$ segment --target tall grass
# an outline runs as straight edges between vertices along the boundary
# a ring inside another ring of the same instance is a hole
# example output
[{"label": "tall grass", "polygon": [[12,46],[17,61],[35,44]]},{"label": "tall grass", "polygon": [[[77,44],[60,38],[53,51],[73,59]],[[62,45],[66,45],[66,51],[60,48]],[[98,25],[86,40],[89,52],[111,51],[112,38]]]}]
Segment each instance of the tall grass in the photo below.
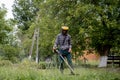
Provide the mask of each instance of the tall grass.
[{"label": "tall grass", "polygon": [[[61,74],[57,68],[45,69],[39,69],[37,64],[33,63],[35,64],[30,63],[29,64],[25,62],[26,63],[16,64],[18,65],[6,66],[1,66],[0,69],[0,80],[120,80],[120,70],[119,68],[115,69],[117,68],[96,68],[98,67],[90,68],[92,67],[88,68],[80,67],[80,66],[75,68],[74,70],[76,74],[77,75],[70,75],[70,72],[68,68],[67,67],[64,71],[64,74]],[[32,66],[30,65],[32,64]],[[34,64],[34,68],[33,66]]]}]

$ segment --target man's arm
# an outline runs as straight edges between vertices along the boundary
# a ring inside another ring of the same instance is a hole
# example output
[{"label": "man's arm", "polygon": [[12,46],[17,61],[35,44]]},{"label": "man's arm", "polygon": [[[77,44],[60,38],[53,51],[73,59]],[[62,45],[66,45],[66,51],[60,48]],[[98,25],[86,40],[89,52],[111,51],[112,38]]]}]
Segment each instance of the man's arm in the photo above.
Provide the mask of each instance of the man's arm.
[{"label": "man's arm", "polygon": [[58,46],[58,45],[59,41],[58,43],[59,39],[57,35],[53,48],[54,51]]},{"label": "man's arm", "polygon": [[71,36],[69,36],[69,52],[72,52],[72,47]]}]

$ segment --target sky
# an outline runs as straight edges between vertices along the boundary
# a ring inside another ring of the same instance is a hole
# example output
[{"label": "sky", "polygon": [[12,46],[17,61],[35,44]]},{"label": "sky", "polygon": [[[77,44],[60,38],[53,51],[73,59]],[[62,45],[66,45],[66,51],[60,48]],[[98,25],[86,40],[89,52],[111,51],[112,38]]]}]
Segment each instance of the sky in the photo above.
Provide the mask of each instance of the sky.
[{"label": "sky", "polygon": [[9,19],[9,18],[13,18],[12,11],[12,7],[14,0],[0,0],[0,7],[1,5],[1,4],[5,4],[5,8],[7,8],[7,14],[6,18]]}]

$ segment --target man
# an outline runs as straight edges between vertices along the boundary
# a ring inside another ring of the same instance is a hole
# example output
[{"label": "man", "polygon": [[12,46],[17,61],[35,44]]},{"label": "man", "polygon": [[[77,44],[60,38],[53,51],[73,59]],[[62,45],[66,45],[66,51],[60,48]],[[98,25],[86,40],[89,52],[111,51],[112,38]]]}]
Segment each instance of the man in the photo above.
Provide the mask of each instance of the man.
[{"label": "man", "polygon": [[[58,34],[56,38],[56,40],[53,47],[53,50],[56,50],[58,47],[58,49],[63,57],[66,57],[68,63],[71,67],[72,68],[73,68],[72,63],[71,56],[70,52],[71,54],[71,46],[72,48],[71,43],[71,37],[68,33],[68,31],[69,27],[65,26],[62,26],[61,30],[62,29],[61,33]],[[59,56],[60,69],[61,73],[63,73],[64,67],[63,66],[63,62],[64,62],[62,58]],[[72,72],[71,73],[72,75]]]}]

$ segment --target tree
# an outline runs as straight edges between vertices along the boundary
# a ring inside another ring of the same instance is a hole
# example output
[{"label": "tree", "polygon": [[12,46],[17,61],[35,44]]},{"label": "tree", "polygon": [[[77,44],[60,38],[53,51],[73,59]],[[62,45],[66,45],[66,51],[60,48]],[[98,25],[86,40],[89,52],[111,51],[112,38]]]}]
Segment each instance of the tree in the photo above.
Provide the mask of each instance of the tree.
[{"label": "tree", "polygon": [[0,44],[7,44],[9,42],[7,40],[8,34],[11,30],[13,28],[9,28],[11,27],[9,26],[7,20],[5,20],[6,10],[4,6],[2,7],[0,7]]},{"label": "tree", "polygon": [[13,7],[13,12],[14,18],[17,22],[19,24],[17,24],[19,28],[23,30],[27,30],[30,26],[33,21],[34,23],[34,17],[36,16],[37,8],[38,7],[35,7],[34,3],[33,5],[33,0],[15,0]]},{"label": "tree", "polygon": [[[54,22],[53,18],[54,19],[57,21],[53,24],[56,26],[66,25],[70,26],[71,31],[69,32],[72,34],[73,38],[73,44],[74,50],[78,50],[82,49],[82,50],[86,48],[85,39],[88,38],[89,38],[90,42],[89,43],[89,47],[87,48],[93,48],[101,55],[107,55],[109,54],[111,49],[115,47],[119,48],[120,38],[119,34],[120,30],[119,25],[119,16],[120,14],[119,9],[119,5],[120,1],[119,0],[111,1],[103,1],[97,0],[99,1],[90,0],[80,1],[76,0],[72,1],[56,0],[58,1],[50,0],[52,1],[47,1],[43,4],[45,9],[46,10],[41,10],[42,14],[44,11],[44,15],[47,14],[45,17],[49,16],[47,17],[52,21]],[[48,10],[46,7],[48,7],[49,6]],[[56,30],[58,30],[57,27]]]},{"label": "tree", "polygon": [[[91,12],[91,14],[90,12],[86,21],[87,22],[89,22],[88,29],[88,33],[87,33],[89,36],[91,41],[90,46],[94,48],[101,56],[104,56],[102,57],[101,58],[101,63],[105,63],[105,65],[104,66],[100,64],[99,66],[102,67],[106,66],[106,65],[107,57],[104,57],[105,56],[109,55],[111,52],[109,51],[111,51],[115,48],[119,49],[120,38],[119,34],[120,32],[119,24],[119,20],[118,18],[120,14],[119,9],[119,5],[120,1],[118,0],[113,1],[109,1],[105,0],[107,1],[98,1],[96,4],[92,3],[94,6],[94,7]],[[106,60],[106,61],[102,61],[103,58],[105,58]],[[117,52],[118,54],[120,53],[118,52]],[[87,2],[86,4],[88,4]]]},{"label": "tree", "polygon": [[73,49],[73,51],[77,52],[78,51],[92,48],[98,52],[101,54],[99,55],[105,55],[109,54],[111,50],[119,49],[120,37],[119,33],[120,31],[120,27],[119,29],[120,23],[120,10],[119,12],[120,5],[119,7],[120,1],[118,0],[111,1],[107,0],[96,0],[98,1],[92,0],[56,0],[39,0],[41,1],[35,0],[34,3],[39,9],[38,13],[39,15],[37,25],[35,22],[31,24],[30,28],[27,30],[30,31],[27,35],[30,40],[31,37],[29,36],[31,36],[36,26],[40,28],[40,38],[39,45],[41,49],[40,51],[45,54],[49,54],[48,53],[51,49],[54,41],[53,36],[54,38],[59,31],[60,33],[60,30],[59,30],[62,25],[66,25],[70,27],[70,31],[69,31],[72,37]]},{"label": "tree", "polygon": [[[18,46],[12,44],[15,43],[14,37],[15,38],[14,36],[13,38],[13,33],[12,32],[13,28],[15,25],[14,21],[10,20],[12,19],[8,20],[5,19],[6,13],[7,12],[5,7],[3,6],[4,7],[0,7],[0,55],[2,58],[3,59],[9,60],[13,62],[17,62],[16,61],[18,58],[20,54],[19,53],[20,50],[19,50]],[[15,36],[15,33],[14,34]]]},{"label": "tree", "polygon": [[92,42],[91,45],[102,55],[108,55],[110,53],[110,49],[114,47],[119,47],[119,45],[116,45],[120,43],[119,33],[120,31],[119,24],[119,20],[117,20],[120,14],[118,4],[119,6],[119,1],[115,0],[117,1],[113,1],[101,2],[101,4],[96,6],[94,13],[91,15],[93,15],[95,16],[91,18],[88,20],[92,19],[91,23],[89,27],[90,28],[89,30]]}]

